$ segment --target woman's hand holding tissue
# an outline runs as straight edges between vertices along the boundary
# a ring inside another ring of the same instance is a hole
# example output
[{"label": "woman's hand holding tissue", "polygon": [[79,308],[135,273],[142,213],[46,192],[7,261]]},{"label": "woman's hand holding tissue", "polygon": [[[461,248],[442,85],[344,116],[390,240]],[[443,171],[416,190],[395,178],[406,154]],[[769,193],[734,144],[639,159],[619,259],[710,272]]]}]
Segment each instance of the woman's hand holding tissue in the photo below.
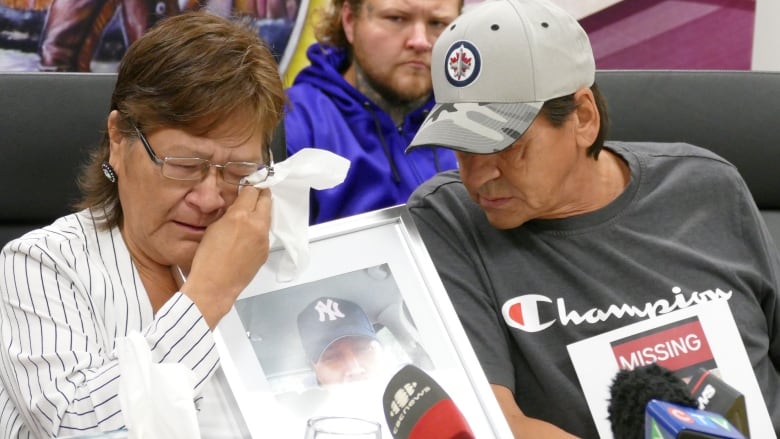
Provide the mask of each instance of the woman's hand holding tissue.
[{"label": "woman's hand holding tissue", "polygon": [[326,189],[337,185],[344,181],[350,165],[350,161],[329,151],[306,147],[283,161],[275,164],[273,175],[263,170],[246,178],[250,181],[257,180],[253,187],[242,187],[237,198],[220,219],[209,225],[196,251],[191,267],[181,267],[188,275],[181,289],[199,308],[209,326],[213,329],[231,308],[238,296],[253,278],[268,258],[270,245],[278,239],[285,248],[285,253],[274,269],[280,282],[291,280],[309,263],[309,243],[308,230],[310,189]]},{"label": "woman's hand holding tissue", "polygon": [[205,233],[198,246],[190,269],[182,267],[188,275],[186,281],[181,289],[198,307],[210,328],[214,329],[224,315],[230,310],[241,291],[245,288],[268,258],[269,248],[269,231],[271,224],[271,194],[269,190],[246,187],[240,191],[235,202],[229,207],[221,218],[208,225]]},{"label": "woman's hand holding tissue", "polygon": [[346,177],[350,164],[349,160],[329,151],[312,148],[304,148],[274,166],[274,174],[255,184],[256,188],[266,188],[273,187],[272,192],[273,203],[271,207],[271,240],[279,239],[286,250],[277,267],[273,267],[279,281],[290,281],[306,267],[309,261],[309,237],[308,233],[309,213],[309,189],[327,189],[342,183]]}]

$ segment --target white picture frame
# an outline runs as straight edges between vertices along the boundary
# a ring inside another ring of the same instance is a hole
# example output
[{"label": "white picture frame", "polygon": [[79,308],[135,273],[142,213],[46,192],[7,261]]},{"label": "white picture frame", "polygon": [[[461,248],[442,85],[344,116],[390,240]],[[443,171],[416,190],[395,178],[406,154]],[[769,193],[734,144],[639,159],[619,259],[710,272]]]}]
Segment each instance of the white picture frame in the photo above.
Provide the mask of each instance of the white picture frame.
[{"label": "white picture frame", "polygon": [[[240,296],[233,310],[223,318],[215,333],[225,379],[248,430],[252,438],[304,438],[306,419],[317,416],[346,416],[372,420],[382,425],[382,438],[392,439],[382,408],[383,393],[391,376],[405,364],[414,364],[430,375],[449,395],[463,414],[477,438],[510,438],[511,433],[409,213],[405,206],[398,206],[309,227],[310,263],[291,281],[278,281],[275,270],[285,250],[281,247],[272,248],[267,262]],[[360,304],[378,329],[377,333],[388,359],[381,378],[323,388],[317,385],[297,333],[296,316],[311,300],[324,295],[341,297]]]}]

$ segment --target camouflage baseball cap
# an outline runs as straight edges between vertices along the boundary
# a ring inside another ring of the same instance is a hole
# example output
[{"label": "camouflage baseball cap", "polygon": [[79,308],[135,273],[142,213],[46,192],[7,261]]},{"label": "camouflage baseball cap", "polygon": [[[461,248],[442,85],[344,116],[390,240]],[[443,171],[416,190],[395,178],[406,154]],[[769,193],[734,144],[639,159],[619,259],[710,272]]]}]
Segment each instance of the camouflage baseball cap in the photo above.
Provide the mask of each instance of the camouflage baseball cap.
[{"label": "camouflage baseball cap", "polygon": [[509,146],[525,132],[547,100],[568,95],[593,84],[595,76],[595,62],[588,37],[575,18],[555,5],[544,0],[487,0],[469,9],[450,24],[437,40],[433,49],[431,70],[436,103],[406,151],[421,146],[440,146],[471,153],[485,154],[498,152]]}]

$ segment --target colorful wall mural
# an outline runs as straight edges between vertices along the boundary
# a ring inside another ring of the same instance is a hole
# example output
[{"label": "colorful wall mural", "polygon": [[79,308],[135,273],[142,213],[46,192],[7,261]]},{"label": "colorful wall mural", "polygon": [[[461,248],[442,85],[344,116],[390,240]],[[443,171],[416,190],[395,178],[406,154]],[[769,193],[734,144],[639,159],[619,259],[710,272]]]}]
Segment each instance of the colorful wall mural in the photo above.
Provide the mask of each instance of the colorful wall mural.
[{"label": "colorful wall mural", "polygon": [[46,71],[109,72],[114,71],[126,48],[160,19],[192,9],[207,9],[217,14],[248,20],[268,43],[280,63],[292,59],[291,52],[297,49],[296,43],[313,2],[305,0],[51,0],[0,0],[0,71]]},{"label": "colorful wall mural", "polygon": [[[129,44],[161,18],[190,9],[205,8],[217,14],[250,20],[269,44],[278,60],[286,84],[290,84],[298,71],[307,64],[305,49],[314,40],[310,24],[325,0],[0,0],[0,71],[52,71],[113,72]],[[597,67],[603,69],[638,68],[709,69],[750,69],[756,0],[552,0],[575,15],[589,33],[596,57]],[[465,0],[465,7],[469,8],[483,0]]]}]

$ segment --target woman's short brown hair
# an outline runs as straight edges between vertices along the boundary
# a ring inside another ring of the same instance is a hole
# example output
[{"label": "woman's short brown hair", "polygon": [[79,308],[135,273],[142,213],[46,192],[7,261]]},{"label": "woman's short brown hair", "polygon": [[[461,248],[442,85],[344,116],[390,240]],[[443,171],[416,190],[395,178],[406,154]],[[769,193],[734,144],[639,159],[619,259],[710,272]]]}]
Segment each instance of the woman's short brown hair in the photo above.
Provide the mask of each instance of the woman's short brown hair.
[{"label": "woman's short brown hair", "polygon": [[[119,129],[127,136],[136,136],[132,124],[149,131],[162,127],[182,129],[195,135],[203,135],[226,121],[238,116],[247,120],[247,132],[259,129],[263,134],[264,148],[268,148],[273,132],[281,117],[285,96],[276,61],[268,48],[248,22],[230,20],[207,12],[199,11],[180,14],[161,21],[132,45],[122,59],[111,101],[111,110],[117,110],[120,116]],[[109,159],[109,136],[105,132],[102,141],[91,154],[77,181],[83,195],[76,208],[94,208],[105,217],[106,226],[111,227],[120,224],[123,216],[116,184],[109,182],[102,173],[101,164]]]}]

